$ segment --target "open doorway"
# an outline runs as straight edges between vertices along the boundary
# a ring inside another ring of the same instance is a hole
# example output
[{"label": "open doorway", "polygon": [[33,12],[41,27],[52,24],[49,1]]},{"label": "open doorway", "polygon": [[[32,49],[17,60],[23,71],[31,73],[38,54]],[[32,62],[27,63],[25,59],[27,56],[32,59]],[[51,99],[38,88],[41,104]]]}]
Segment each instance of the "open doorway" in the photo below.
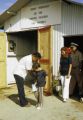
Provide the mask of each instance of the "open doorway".
[{"label": "open doorway", "polygon": [[79,36],[65,36],[64,39],[64,46],[69,47],[71,42],[77,43],[79,45],[78,49],[83,53],[83,35]]},{"label": "open doorway", "polygon": [[[10,33],[7,35],[8,39],[8,52],[9,54],[14,53],[17,57],[20,56],[21,57],[22,56],[26,56],[24,55],[30,54],[38,50],[38,41],[37,30],[32,30],[34,31],[24,31],[20,32]],[[15,45],[15,49],[11,50],[13,49],[9,48],[9,46],[12,41]]]},{"label": "open doorway", "polygon": [[38,34],[37,30],[32,30],[30,31],[25,31],[10,33],[7,34],[7,43],[8,47],[7,56],[7,82],[8,84],[15,83],[15,80],[13,76],[13,72],[15,68],[15,67],[18,62],[22,57],[32,53],[38,51],[38,37],[37,33]]},{"label": "open doorway", "polygon": [[[46,83],[44,91],[48,94],[51,93],[52,89],[52,53],[51,55],[52,51],[51,46],[52,46],[51,41],[51,37],[52,39],[51,34],[52,33],[51,30],[52,30],[50,26],[48,27],[47,27],[36,30],[23,31],[12,33],[8,33],[7,36],[8,39],[7,40],[8,44],[9,48],[8,46],[7,61],[7,78],[8,84],[12,83],[16,83],[15,82],[13,75],[13,72],[15,68],[15,67],[18,62],[22,57],[32,53],[38,51],[41,53],[42,57],[41,61],[40,59],[41,66],[46,72],[47,74],[46,79]],[[12,44],[14,45],[11,45]]]},{"label": "open doorway", "polygon": [[[65,36],[64,39],[64,46],[69,47],[71,42],[73,42],[79,45],[78,50],[83,53],[83,35],[78,35],[80,36]],[[79,89],[78,88],[78,84],[76,84],[73,95],[74,96],[78,97]]]}]

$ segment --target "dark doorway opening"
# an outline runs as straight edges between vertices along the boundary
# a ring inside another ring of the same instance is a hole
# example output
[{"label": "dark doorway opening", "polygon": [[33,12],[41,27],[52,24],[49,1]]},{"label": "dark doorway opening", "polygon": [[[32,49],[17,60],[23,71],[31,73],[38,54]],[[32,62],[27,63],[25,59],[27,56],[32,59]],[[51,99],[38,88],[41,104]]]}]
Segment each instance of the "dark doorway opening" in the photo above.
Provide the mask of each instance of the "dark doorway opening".
[{"label": "dark doorway opening", "polygon": [[[23,31],[11,33],[8,34],[8,41],[10,42],[11,41],[15,43],[15,48],[12,52],[17,56],[21,55],[19,56],[24,56],[28,54],[30,54],[36,51],[38,51],[38,34],[37,30],[32,30],[28,31]],[[10,50],[9,48],[9,52],[11,52]]]},{"label": "dark doorway opening", "polygon": [[69,47],[71,42],[77,43],[79,45],[78,49],[83,53],[83,35],[81,36],[68,36],[64,37],[64,46]]},{"label": "dark doorway opening", "polygon": [[38,30],[29,30],[24,31],[21,31],[9,33],[7,33],[7,44],[8,48],[7,55],[7,82],[8,84],[15,83],[15,80],[13,76],[13,72],[18,62],[21,58],[34,52],[38,51]]},{"label": "dark doorway opening", "polygon": [[[83,35],[79,35],[77,36],[64,36],[64,46],[69,47],[70,47],[70,43],[73,42],[79,45],[78,50],[83,53]],[[79,92],[78,88],[78,84],[76,84],[73,95],[74,96],[78,97],[78,92]]]}]

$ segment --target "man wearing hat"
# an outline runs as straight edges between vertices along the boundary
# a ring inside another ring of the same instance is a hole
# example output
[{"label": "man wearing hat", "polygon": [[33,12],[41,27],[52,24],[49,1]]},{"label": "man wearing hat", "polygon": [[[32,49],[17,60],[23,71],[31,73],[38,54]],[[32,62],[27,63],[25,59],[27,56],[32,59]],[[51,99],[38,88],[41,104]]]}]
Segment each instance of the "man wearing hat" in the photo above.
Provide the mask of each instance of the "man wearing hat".
[{"label": "man wearing hat", "polygon": [[71,73],[72,77],[70,83],[70,91],[69,91],[71,96],[72,94],[73,96],[73,93],[75,89],[76,83],[77,83],[79,90],[79,95],[80,99],[81,97],[83,93],[82,94],[83,90],[82,85],[81,73],[80,69],[80,65],[83,59],[83,55],[82,54],[78,49],[79,45],[75,43],[72,42],[71,45],[72,53],[71,51],[72,65],[72,72]]}]

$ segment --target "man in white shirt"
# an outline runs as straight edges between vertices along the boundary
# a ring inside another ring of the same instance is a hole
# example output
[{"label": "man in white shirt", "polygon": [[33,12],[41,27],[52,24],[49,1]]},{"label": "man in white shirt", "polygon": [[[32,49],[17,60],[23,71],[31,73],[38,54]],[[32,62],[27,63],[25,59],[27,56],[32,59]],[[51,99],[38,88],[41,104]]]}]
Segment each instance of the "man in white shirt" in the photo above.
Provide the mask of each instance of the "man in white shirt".
[{"label": "man in white shirt", "polygon": [[26,56],[21,59],[20,60],[17,66],[16,67],[15,71],[14,72],[14,78],[15,78],[18,90],[19,99],[20,103],[20,106],[24,107],[25,106],[29,103],[28,102],[25,97],[24,84],[25,77],[27,76],[28,71],[32,69],[32,66],[33,62],[37,62],[40,58],[41,60],[41,54],[37,52]]}]

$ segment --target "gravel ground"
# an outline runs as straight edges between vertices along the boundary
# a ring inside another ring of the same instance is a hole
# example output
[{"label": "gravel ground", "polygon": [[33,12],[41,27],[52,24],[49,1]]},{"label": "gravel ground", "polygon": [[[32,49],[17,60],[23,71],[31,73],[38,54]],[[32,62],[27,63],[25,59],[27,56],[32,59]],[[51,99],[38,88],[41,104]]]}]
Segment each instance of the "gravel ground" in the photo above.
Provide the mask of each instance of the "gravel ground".
[{"label": "gravel ground", "polygon": [[14,85],[12,86],[4,89],[0,89],[0,120],[30,120],[28,119],[33,120],[83,120],[83,103],[79,103],[81,102],[74,100],[76,99],[70,99],[65,103],[60,100],[60,99],[53,95],[49,96],[44,96],[44,104],[41,110],[37,110],[35,106],[36,102],[35,98],[32,92],[31,93],[31,89],[27,87],[25,87],[26,95],[26,96],[29,100],[31,102],[31,106],[29,107],[25,106],[27,107],[20,107],[18,103],[17,90],[16,85]]}]

